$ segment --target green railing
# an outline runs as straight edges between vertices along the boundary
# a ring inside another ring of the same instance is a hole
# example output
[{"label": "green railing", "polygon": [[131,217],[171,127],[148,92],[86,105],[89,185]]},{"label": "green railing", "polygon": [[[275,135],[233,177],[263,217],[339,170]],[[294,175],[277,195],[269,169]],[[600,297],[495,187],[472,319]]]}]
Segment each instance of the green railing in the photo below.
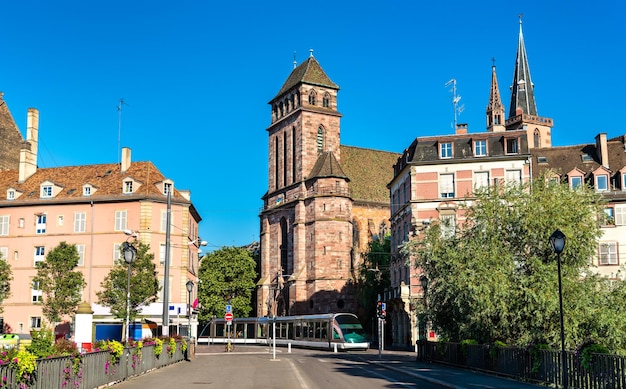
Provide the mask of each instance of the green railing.
[{"label": "green railing", "polygon": [[154,353],[154,345],[144,346],[138,354],[135,348],[126,348],[117,363],[112,363],[111,354],[107,351],[100,351],[83,354],[80,363],[75,363],[72,357],[56,357],[37,360],[37,367],[31,383],[27,386],[20,386],[15,371],[7,366],[0,366],[0,388],[15,389],[68,389],[72,388],[79,389],[91,389],[110,385],[167,365],[185,360],[192,349],[182,350],[182,342],[177,342],[176,350],[170,355],[164,343],[162,353],[157,357]]},{"label": "green railing", "polygon": [[[485,345],[462,345],[458,343],[426,342],[418,345],[418,358],[428,361],[447,364],[505,376],[519,380],[556,386],[562,385],[561,352],[556,350],[538,350],[532,353],[530,349],[507,347],[496,347]],[[566,361],[568,382],[571,389],[626,389],[626,357],[622,356],[606,354],[593,354],[592,361],[587,367],[583,366],[582,362],[578,354],[574,352],[566,352]]]}]

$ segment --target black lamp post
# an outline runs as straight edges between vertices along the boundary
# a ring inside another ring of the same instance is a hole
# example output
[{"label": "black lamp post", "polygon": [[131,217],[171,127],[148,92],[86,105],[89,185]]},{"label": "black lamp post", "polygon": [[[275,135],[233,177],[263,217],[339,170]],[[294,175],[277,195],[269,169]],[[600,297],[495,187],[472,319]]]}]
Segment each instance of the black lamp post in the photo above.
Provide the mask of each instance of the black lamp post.
[{"label": "black lamp post", "polygon": [[128,265],[127,276],[127,287],[126,310],[125,335],[124,343],[128,343],[127,342],[129,338],[130,318],[130,288],[131,268],[131,264],[135,259],[137,252],[136,248],[132,244],[128,242],[124,242],[122,245],[122,251],[125,261]]},{"label": "black lamp post", "polygon": [[565,344],[564,324],[562,291],[561,268],[561,261],[560,256],[565,246],[566,238],[564,234],[558,229],[556,229],[549,238],[552,249],[557,255],[558,279],[559,298],[560,316],[560,326],[561,348],[562,379],[563,387],[566,389],[568,388],[568,382],[566,361]]},{"label": "black lamp post", "polygon": [[[427,336],[426,313],[424,312],[421,316],[418,324],[419,326],[420,337],[419,342],[419,360],[425,360],[426,342]],[[427,310],[428,305],[427,302],[427,298],[426,294],[428,285],[428,278],[422,274],[420,278],[420,285],[422,289],[422,298],[424,306],[424,310]]]},{"label": "black lamp post", "polygon": [[188,335],[191,340],[191,295],[193,290],[194,284],[193,280],[188,280],[186,284],[187,291],[189,296],[188,301],[187,311],[188,317]]}]

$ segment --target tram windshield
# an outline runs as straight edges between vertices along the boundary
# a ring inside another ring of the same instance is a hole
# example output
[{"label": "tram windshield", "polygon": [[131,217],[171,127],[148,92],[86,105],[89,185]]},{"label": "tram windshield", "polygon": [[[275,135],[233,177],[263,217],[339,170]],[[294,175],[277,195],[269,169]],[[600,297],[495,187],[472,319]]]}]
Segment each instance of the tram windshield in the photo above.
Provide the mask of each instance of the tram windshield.
[{"label": "tram windshield", "polygon": [[356,317],[349,315],[340,315],[335,318],[343,335],[345,341],[349,343],[361,343],[367,341],[367,337],[365,332],[362,326]]}]

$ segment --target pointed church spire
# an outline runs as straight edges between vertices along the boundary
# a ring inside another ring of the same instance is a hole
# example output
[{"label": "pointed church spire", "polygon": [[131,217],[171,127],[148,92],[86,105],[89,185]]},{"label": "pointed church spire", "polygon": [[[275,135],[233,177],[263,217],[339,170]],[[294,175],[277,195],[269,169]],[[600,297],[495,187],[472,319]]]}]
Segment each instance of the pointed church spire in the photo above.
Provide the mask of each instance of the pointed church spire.
[{"label": "pointed church spire", "polygon": [[520,25],[518,44],[517,55],[513,80],[511,88],[511,102],[509,114],[509,118],[514,118],[520,113],[537,116],[537,111],[534,94],[534,86],[531,79],[522,30],[522,15],[520,14],[519,26]]},{"label": "pointed church spire", "polygon": [[504,108],[501,99],[496,73],[495,58],[492,58],[492,76],[490,94],[489,103],[486,110],[487,126],[487,131],[496,132],[505,131],[504,120]]}]

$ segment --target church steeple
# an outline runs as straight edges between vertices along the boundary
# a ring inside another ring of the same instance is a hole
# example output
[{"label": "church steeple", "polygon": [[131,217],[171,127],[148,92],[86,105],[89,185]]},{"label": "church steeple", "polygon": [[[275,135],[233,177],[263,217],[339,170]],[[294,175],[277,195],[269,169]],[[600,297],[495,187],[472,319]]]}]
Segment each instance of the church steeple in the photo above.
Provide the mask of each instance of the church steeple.
[{"label": "church steeple", "polygon": [[505,114],[503,105],[501,99],[497,79],[496,72],[495,59],[492,59],[493,63],[492,68],[492,76],[490,94],[489,103],[486,110],[487,127],[487,131],[494,132],[498,132],[505,131],[504,120],[504,116]]},{"label": "church steeple", "polygon": [[537,111],[534,94],[534,84],[532,83],[522,30],[521,14],[519,23],[520,27],[519,33],[517,55],[513,80],[511,88],[511,103],[509,113],[509,119],[514,118],[522,113],[528,115],[537,116]]}]

